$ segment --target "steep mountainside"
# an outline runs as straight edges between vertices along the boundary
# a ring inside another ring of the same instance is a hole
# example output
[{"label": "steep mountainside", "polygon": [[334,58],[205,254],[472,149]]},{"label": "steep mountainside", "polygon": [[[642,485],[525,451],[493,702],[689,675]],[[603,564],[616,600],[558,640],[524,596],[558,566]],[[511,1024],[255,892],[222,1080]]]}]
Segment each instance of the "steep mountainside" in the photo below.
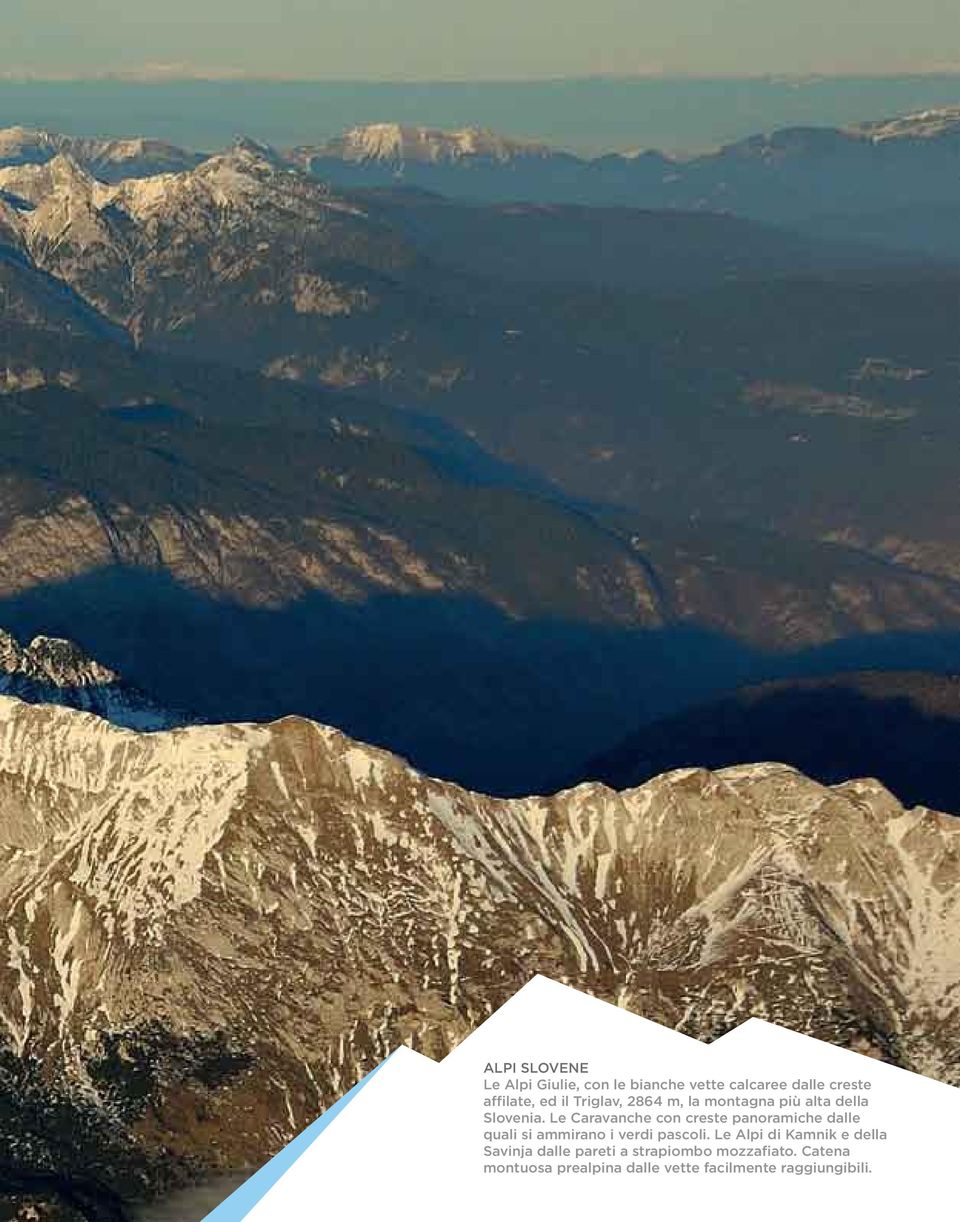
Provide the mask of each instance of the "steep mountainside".
[{"label": "steep mountainside", "polygon": [[6,1175],[52,1172],[111,1203],[199,1174],[259,1164],[401,1042],[440,1057],[537,971],[573,984],[703,1039],[713,1038],[754,1014],[948,1081],[958,1082],[960,822],[922,808],[906,811],[875,781],[851,781],[830,790],[779,764],[674,773],[622,794],[591,784],[547,798],[498,801],[429,779],[392,757],[308,721],[196,728],[142,736],[76,712],[0,699],[0,903],[10,951],[0,967]]},{"label": "steep mountainside", "polygon": [[[108,338],[115,344],[125,342],[125,333],[93,308],[61,280],[37,268],[17,246],[21,239],[18,223],[5,228],[3,200],[0,196],[0,326],[7,332],[17,325],[25,335],[25,328],[36,328],[38,332],[33,346],[43,348],[42,338],[54,334],[103,339]],[[4,339],[0,355],[5,360],[9,374],[10,362],[18,360],[20,343],[11,337]]]},{"label": "steep mountainside", "polygon": [[89,657],[72,642],[57,638],[37,637],[24,647],[9,634],[0,630],[0,694],[36,704],[56,704],[96,714],[115,724],[145,731],[170,728],[185,721],[183,716],[162,708],[144,694],[124,683],[118,674]]},{"label": "steep mountainside", "polygon": [[[116,563],[164,572],[192,589],[270,608],[317,590],[351,602],[379,592],[425,594],[435,590],[482,598],[512,614],[532,613],[544,600],[560,615],[630,620],[656,611],[641,565],[619,539],[563,505],[512,489],[489,487],[446,470],[441,458],[360,424],[318,414],[309,425],[270,428],[270,420],[212,421],[170,405],[150,403],[105,408],[74,390],[47,387],[0,397],[5,442],[0,463],[4,560],[0,595],[9,596],[53,577],[61,581]],[[520,570],[499,532],[534,549],[543,549],[530,572]],[[550,545],[564,541],[564,556],[550,562]],[[33,465],[39,454],[45,462],[40,472]]]},{"label": "steep mountainside", "polygon": [[[500,210],[344,197],[283,167],[272,152],[246,143],[187,172],[109,185],[98,183],[68,157],[0,171],[11,240],[24,258],[62,280],[143,346],[249,368],[280,378],[343,387],[442,416],[506,460],[537,469],[576,497],[617,502],[652,516],[737,523],[809,540],[840,542],[951,580],[960,574],[952,490],[958,432],[952,406],[956,375],[956,276],[936,266],[857,265],[861,257],[723,217],[538,209]],[[903,513],[903,470],[926,472]],[[489,275],[513,266],[534,284],[509,284]]]},{"label": "steep mountainside", "polygon": [[[66,281],[92,304],[131,331],[138,340],[182,330],[209,348],[216,344],[227,315],[239,323],[244,313],[266,318],[280,310],[286,323],[316,329],[324,319],[371,311],[377,300],[368,283],[352,284],[361,268],[373,280],[416,259],[397,236],[367,219],[360,210],[299,176],[276,167],[267,151],[247,143],[188,172],[126,181],[112,187],[93,178],[70,154],[60,154],[47,163],[0,169],[0,190],[8,195],[7,223],[18,230],[21,245],[43,269]],[[340,277],[331,265],[343,265]]]},{"label": "steep mountainside", "polygon": [[784,673],[793,652],[852,637],[881,665],[885,634],[897,628],[918,634],[960,631],[960,591],[953,584],[880,563],[839,545],[799,545],[751,532],[681,531],[658,519],[606,522],[411,417],[281,382],[166,362],[68,336],[40,344],[32,330],[13,379],[49,378],[48,385],[0,396],[0,541],[5,561],[0,580],[0,621],[25,638],[39,633],[69,636],[165,706],[209,719],[270,718],[292,710],[320,718],[411,756],[419,766],[473,785],[511,794],[542,787],[627,735],[637,724],[727,687]]},{"label": "steep mountainside", "polygon": [[74,390],[51,386],[0,396],[0,544],[4,557],[0,594],[6,624],[21,634],[44,631],[72,636],[165,704],[210,717],[275,715],[286,708],[337,717],[452,773],[473,767],[497,785],[522,785],[524,774],[545,778],[578,735],[574,713],[584,696],[597,715],[597,734],[626,730],[622,712],[632,679],[614,677],[626,653],[634,675],[655,647],[649,640],[626,641],[631,631],[662,626],[655,581],[628,541],[563,503],[503,482],[441,444],[379,427],[360,408],[355,419],[292,388],[247,386],[239,378],[229,422],[202,413],[216,383],[202,385],[192,409],[153,401],[108,407]]},{"label": "steep mountainside", "polygon": [[[406,754],[432,772],[503,794],[541,788],[651,719],[744,683],[847,666],[955,668],[960,617],[960,526],[956,504],[956,277],[936,266],[852,265],[864,257],[729,217],[616,210],[463,207],[423,198],[342,194],[291,169],[282,155],[248,141],[184,171],[104,183],[62,148],[0,171],[0,410],[4,431],[0,525],[8,563],[0,582],[0,622],[26,639],[40,633],[68,636],[166,705],[220,720],[304,713]],[[807,656],[829,645],[852,656]]]}]

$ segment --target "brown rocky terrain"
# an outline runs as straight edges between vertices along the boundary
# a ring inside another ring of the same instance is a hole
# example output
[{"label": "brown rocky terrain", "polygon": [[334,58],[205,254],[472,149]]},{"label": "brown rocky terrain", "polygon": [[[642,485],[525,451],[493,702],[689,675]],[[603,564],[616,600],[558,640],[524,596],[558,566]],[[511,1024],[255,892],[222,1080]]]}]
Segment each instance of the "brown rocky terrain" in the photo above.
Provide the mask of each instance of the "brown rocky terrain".
[{"label": "brown rocky terrain", "polygon": [[441,1057],[536,972],[546,974],[707,1040],[754,1014],[946,1081],[958,1082],[960,822],[924,808],[904,809],[876,780],[825,787],[778,763],[670,773],[622,794],[592,783],[549,797],[496,800],[421,775],[396,757],[304,719],[137,734],[77,712],[0,700],[0,899],[8,945],[1,978],[4,1090],[19,1093],[7,1155],[19,1168],[78,1176],[128,1200],[198,1175],[243,1170],[277,1149],[401,1042]]}]

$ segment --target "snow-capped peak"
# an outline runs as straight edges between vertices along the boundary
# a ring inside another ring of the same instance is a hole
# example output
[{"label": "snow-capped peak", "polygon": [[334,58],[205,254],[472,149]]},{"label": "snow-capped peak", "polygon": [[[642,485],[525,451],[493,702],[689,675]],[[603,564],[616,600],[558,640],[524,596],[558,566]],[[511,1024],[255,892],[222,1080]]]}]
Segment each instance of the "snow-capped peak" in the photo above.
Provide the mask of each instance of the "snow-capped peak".
[{"label": "snow-capped peak", "polygon": [[33,638],[27,646],[22,646],[9,634],[0,629],[0,671],[8,675],[19,675],[60,686],[77,686],[114,683],[120,678],[115,672],[88,657],[80,647],[68,640],[40,635]]},{"label": "snow-capped peak", "polygon": [[960,106],[929,109],[890,119],[861,125],[855,130],[875,143],[893,140],[933,139],[954,134],[960,134]]},{"label": "snow-capped peak", "polygon": [[231,147],[219,156],[243,161],[256,165],[268,166],[274,169],[284,169],[288,168],[276,150],[270,145],[256,140],[248,136],[241,135],[235,138]]},{"label": "snow-capped peak", "polygon": [[68,640],[38,634],[24,647],[11,635],[0,628],[0,696],[13,696],[30,703],[54,704],[86,711],[117,724],[148,730],[165,728],[187,719],[180,715],[165,710],[144,694],[126,684],[115,671],[92,658],[78,645]]},{"label": "snow-capped peak", "polygon": [[53,195],[68,195],[92,201],[104,187],[92,175],[87,172],[70,153],[60,152],[42,164],[29,164],[9,166],[0,170],[0,190],[36,206]]},{"label": "snow-capped peak", "polygon": [[442,163],[476,159],[507,161],[520,156],[546,156],[550,151],[546,146],[506,138],[486,129],[471,127],[453,130],[389,123],[379,123],[351,128],[328,146],[328,152],[345,160],[360,161],[376,160],[401,163],[407,161]]},{"label": "snow-capped peak", "polygon": [[17,125],[0,130],[0,164],[14,164],[33,163],[47,160],[62,147],[62,140],[50,132]]}]

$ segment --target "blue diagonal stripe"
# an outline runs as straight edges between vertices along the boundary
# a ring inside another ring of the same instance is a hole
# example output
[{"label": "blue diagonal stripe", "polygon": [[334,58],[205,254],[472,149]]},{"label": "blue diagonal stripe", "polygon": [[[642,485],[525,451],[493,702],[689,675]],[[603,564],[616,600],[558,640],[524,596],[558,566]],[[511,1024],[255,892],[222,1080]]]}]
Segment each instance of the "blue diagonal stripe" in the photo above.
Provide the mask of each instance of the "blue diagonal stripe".
[{"label": "blue diagonal stripe", "polygon": [[389,1057],[364,1077],[347,1093],[226,1199],[205,1217],[204,1222],[240,1222],[253,1208],[306,1151],[326,1128],[369,1082],[390,1058]]}]

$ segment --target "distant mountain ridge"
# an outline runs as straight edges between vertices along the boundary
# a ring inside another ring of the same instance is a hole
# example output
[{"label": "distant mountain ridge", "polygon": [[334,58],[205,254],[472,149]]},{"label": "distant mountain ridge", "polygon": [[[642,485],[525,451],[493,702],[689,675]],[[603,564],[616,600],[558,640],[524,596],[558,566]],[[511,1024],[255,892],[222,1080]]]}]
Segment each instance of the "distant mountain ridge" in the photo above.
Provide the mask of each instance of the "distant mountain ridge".
[{"label": "distant mountain ridge", "polygon": [[[477,202],[527,202],[726,212],[761,221],[798,226],[810,235],[871,243],[960,260],[956,220],[960,199],[957,170],[960,106],[949,106],[843,127],[794,126],[744,138],[707,153],[681,159],[652,150],[585,157],[532,140],[515,139],[478,127],[447,129],[387,121],[352,127],[330,141],[268,152],[275,164],[305,171],[339,189],[417,188]],[[0,129],[0,168],[45,162],[65,153],[94,176],[107,183],[196,169],[207,155],[155,139],[91,139],[20,127]]]},{"label": "distant mountain ridge", "polygon": [[324,154],[353,162],[382,161],[401,167],[408,162],[423,162],[432,164],[483,161],[503,163],[518,158],[543,158],[555,155],[555,151],[546,145],[512,139],[487,130],[474,127],[449,130],[384,122],[353,128],[323,146]]},{"label": "distant mountain ridge", "polygon": [[[886,633],[954,634],[960,626],[955,494],[955,282],[950,267],[812,239],[724,214],[534,205],[469,206],[410,192],[351,192],[307,176],[264,145],[246,139],[186,170],[104,183],[68,152],[0,170],[0,317],[4,568],[0,621],[25,636],[48,631],[75,638],[163,702],[223,720],[301,711],[403,752],[431,770],[489,790],[526,792],[623,736],[639,721],[726,686],[782,674],[782,655],[851,639],[881,666]],[[924,470],[923,483],[905,503],[903,471]],[[379,695],[384,682],[408,693],[403,711]],[[364,658],[363,682],[347,681],[343,658]]]},{"label": "distant mountain ridge", "polygon": [[292,159],[313,174],[343,188],[405,185],[483,202],[530,202],[731,212],[758,220],[799,225],[810,233],[854,240],[859,235],[893,246],[960,258],[960,244],[943,221],[930,222],[936,209],[960,209],[960,185],[956,171],[960,133],[960,107],[953,106],[844,128],[794,127],[746,138],[709,153],[678,159],[653,150],[585,157],[531,143],[510,142],[487,135],[465,144],[462,133],[432,133],[428,140],[393,125],[378,125],[358,130],[328,144],[294,150]]},{"label": "distant mountain ridge", "polygon": [[178,172],[193,168],[204,158],[202,154],[188,151],[162,140],[140,137],[121,139],[78,138],[44,130],[16,126],[0,130],[0,168],[28,164],[40,164],[62,154],[71,156],[93,175],[105,181],[168,172]]},{"label": "distant mountain ridge", "polygon": [[[293,151],[294,162],[342,187],[405,185],[488,202],[529,201],[605,206],[722,210],[765,221],[800,223],[814,231],[854,237],[853,221],[844,228],[842,216],[893,212],[896,208],[960,204],[956,167],[960,137],[960,105],[846,127],[793,127],[747,137],[709,153],[678,159],[650,149],[631,154],[611,153],[588,158],[533,143],[507,141],[487,133],[432,132],[427,135],[395,125],[372,125],[325,144]],[[920,222],[911,230],[903,221],[886,236],[888,242],[958,254],[957,246],[923,245]]]},{"label": "distant mountain ridge", "polygon": [[541,142],[508,137],[483,128],[446,129],[387,122],[369,124],[348,129],[344,134],[318,146],[303,146],[294,153],[301,159],[311,155],[336,157],[346,161],[381,161],[399,168],[408,163],[436,163],[502,162],[549,158],[566,159],[586,165],[607,162],[617,158],[629,163],[645,156],[658,157],[676,169],[734,154],[778,149],[782,151],[882,144],[887,142],[960,141],[960,104],[842,127],[795,126],[777,129],[767,135],[754,135],[694,157],[675,157],[650,148],[628,153],[603,153],[588,158]]},{"label": "distant mountain ridge", "polygon": [[877,143],[893,139],[940,139],[947,137],[953,140],[960,140],[960,105],[952,107],[931,108],[895,118],[863,123],[847,130]]}]

